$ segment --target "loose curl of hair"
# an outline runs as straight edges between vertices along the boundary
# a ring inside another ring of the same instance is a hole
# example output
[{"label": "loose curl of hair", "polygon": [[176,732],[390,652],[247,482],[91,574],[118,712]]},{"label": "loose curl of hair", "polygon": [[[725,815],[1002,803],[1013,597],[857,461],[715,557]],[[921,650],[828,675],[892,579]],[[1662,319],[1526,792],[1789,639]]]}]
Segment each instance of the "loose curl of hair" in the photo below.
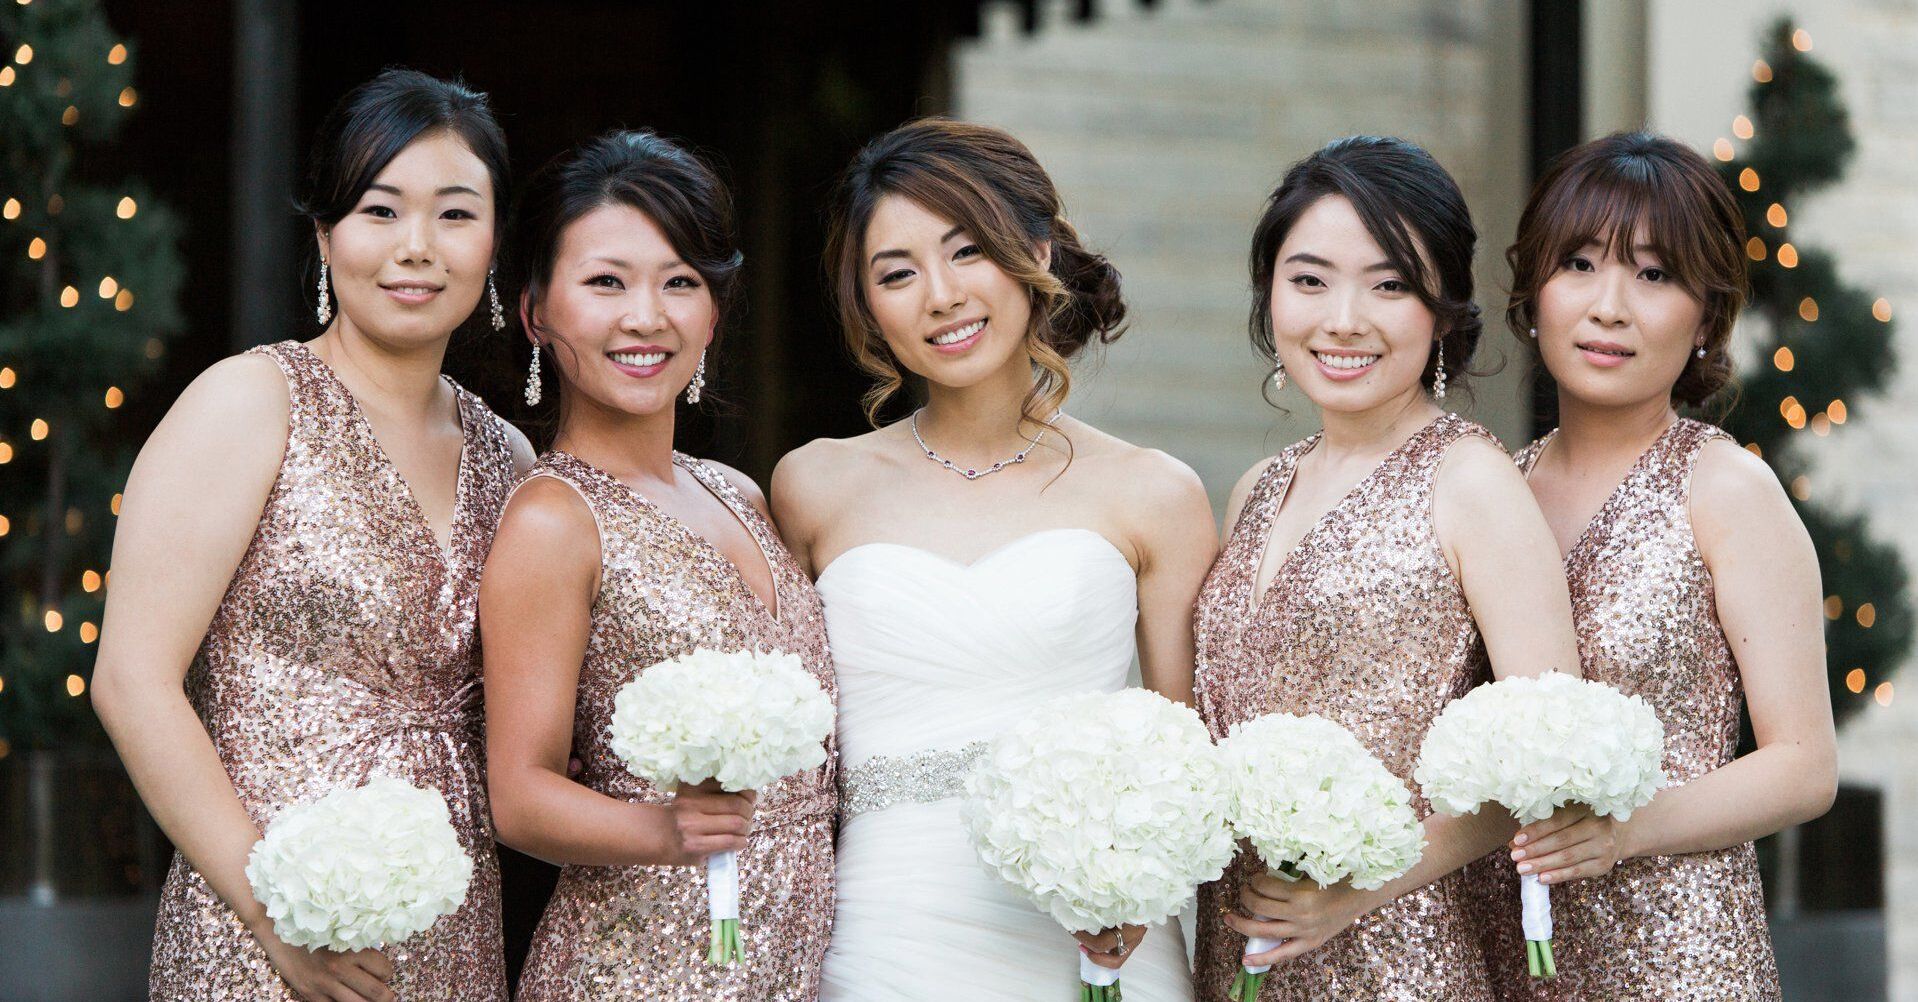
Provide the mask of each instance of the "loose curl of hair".
[{"label": "loose curl of hair", "polygon": [[[1023,344],[1034,368],[1034,384],[1022,406],[1022,422],[1047,425],[1070,393],[1070,360],[1094,340],[1107,345],[1121,336],[1126,312],[1118,270],[1103,256],[1087,250],[1065,216],[1054,184],[1025,145],[1001,129],[934,116],[909,122],[876,139],[859,152],[838,180],[831,203],[825,260],[846,343],[856,363],[877,382],[863,397],[866,416],[876,428],[882,408],[905,386],[905,376],[883,338],[867,300],[863,264],[865,235],[878,203],[887,195],[899,195],[963,228],[987,258],[1029,290],[1033,309]],[[1050,245],[1050,265],[1040,265],[1040,246]]]},{"label": "loose curl of hair", "polygon": [[1636,244],[1649,246],[1668,274],[1704,306],[1705,358],[1691,357],[1671,390],[1673,400],[1697,407],[1732,382],[1731,331],[1748,294],[1744,220],[1734,197],[1710,164],[1691,147],[1652,132],[1618,132],[1578,146],[1558,157],[1534,187],[1506,256],[1514,278],[1506,312],[1508,326],[1536,353],[1536,342],[1525,335],[1536,324],[1535,307],[1540,291],[1571,254],[1593,243],[1602,245],[1604,254],[1636,264]]},{"label": "loose curl of hair", "polygon": [[1441,358],[1447,367],[1449,384],[1462,382],[1483,330],[1478,307],[1473,301],[1473,258],[1477,234],[1461,191],[1449,173],[1423,148],[1398,138],[1355,136],[1333,141],[1292,166],[1270,196],[1254,231],[1249,258],[1254,297],[1247,328],[1254,349],[1269,365],[1278,365],[1271,307],[1278,252],[1298,219],[1323,197],[1341,196],[1353,206],[1369,234],[1385,253],[1387,262],[1405,279],[1419,299],[1435,315],[1439,338],[1421,376],[1422,386],[1432,388]]},{"label": "loose curl of hair", "polygon": [[743,258],[735,240],[733,204],[730,192],[715,170],[704,159],[672,140],[646,130],[613,130],[552,159],[527,181],[512,231],[510,273],[525,298],[527,318],[535,318],[550,282],[562,238],[568,226],[600,207],[619,205],[637,209],[660,228],[680,258],[693,268],[712,291],[718,321],[711,344],[717,347],[731,306],[738,296]]}]

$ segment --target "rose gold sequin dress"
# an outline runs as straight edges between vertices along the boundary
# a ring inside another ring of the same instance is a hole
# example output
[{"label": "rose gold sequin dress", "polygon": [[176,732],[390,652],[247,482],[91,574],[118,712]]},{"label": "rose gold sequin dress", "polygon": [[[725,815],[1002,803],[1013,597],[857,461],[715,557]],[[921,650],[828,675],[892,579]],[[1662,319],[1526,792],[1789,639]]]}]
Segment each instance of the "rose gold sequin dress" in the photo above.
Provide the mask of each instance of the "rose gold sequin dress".
[{"label": "rose gold sequin dress", "polygon": [[[295,341],[252,349],[278,363],[289,386],[289,429],[283,460],[256,529],[187,675],[186,689],[248,813],[262,830],[280,811],[382,773],[441,791],[476,870],[463,906],[430,929],[387,950],[397,972],[392,987],[408,1002],[423,1000],[505,1000],[496,849],[484,785],[476,630],[477,584],[514,471],[507,426],[476,397],[455,386],[464,434],[450,547],[443,550],[400,474],[387,459],[357,403],[323,360]],[[251,934],[186,861],[176,854],[160,902],[150,982],[152,999],[233,1002],[295,999]]]},{"label": "rose gold sequin dress", "polygon": [[[1698,454],[1711,439],[1728,437],[1711,425],[1680,418],[1643,454],[1565,557],[1584,676],[1646,698],[1666,726],[1665,767],[1672,785],[1687,783],[1733,760],[1743,697],[1739,671],[1717,618],[1712,580],[1695,543],[1689,512],[1689,485]],[[1467,869],[1482,904],[1482,926],[1497,991],[1502,998],[1668,1002],[1741,1002],[1779,999],[1780,991],[1753,844],[1716,851],[1625,860],[1609,875],[1551,887],[1557,979],[1535,980],[1528,977],[1520,920],[1518,881],[1509,853],[1501,850]],[[1552,435],[1520,451],[1517,462],[1528,475]]]},{"label": "rose gold sequin dress", "polygon": [[[1216,739],[1234,724],[1270,712],[1319,714],[1347,728],[1414,790],[1413,805],[1422,819],[1431,809],[1410,779],[1422,737],[1441,709],[1486,676],[1482,643],[1460,584],[1441,552],[1431,515],[1435,475],[1448,448],[1465,437],[1491,435],[1471,422],[1447,413],[1408,439],[1307,532],[1254,602],[1256,573],[1298,463],[1320,440],[1316,435],[1281,452],[1255,483],[1200,594],[1195,614],[1198,707]],[[1303,957],[1270,969],[1261,1000],[1456,1002],[1489,999],[1490,990],[1476,931],[1470,924],[1462,874],[1454,873],[1372,912]],[[1223,999],[1240,965],[1246,939],[1223,922],[1222,909],[1236,909],[1242,885],[1262,867],[1248,851],[1199,893],[1195,977],[1199,999]]]},{"label": "rose gold sequin dress", "polygon": [[[705,959],[710,936],[705,874],[702,867],[566,866],[535,934],[517,996],[523,1002],[644,999],[650,1002],[808,1002],[817,998],[821,965],[831,927],[834,892],[834,763],[830,755],[825,765],[760,790],[749,847],[739,853],[741,926],[746,960],[732,968],[710,966]],[[612,476],[564,452],[549,452],[528,476],[548,476],[570,485],[588,503],[598,523],[603,567],[575,708],[574,751],[584,766],[578,781],[603,794],[634,802],[660,803],[669,796],[630,774],[609,746],[607,730],[617,690],[645,667],[701,647],[720,650],[773,649],[797,654],[832,695],[835,689],[820,602],[811,584],[764,517],[721,474],[698,460],[676,453],[675,462],[717,496],[750,531],[773,571],[777,609],[768,610],[729,561],[714,546]]]}]

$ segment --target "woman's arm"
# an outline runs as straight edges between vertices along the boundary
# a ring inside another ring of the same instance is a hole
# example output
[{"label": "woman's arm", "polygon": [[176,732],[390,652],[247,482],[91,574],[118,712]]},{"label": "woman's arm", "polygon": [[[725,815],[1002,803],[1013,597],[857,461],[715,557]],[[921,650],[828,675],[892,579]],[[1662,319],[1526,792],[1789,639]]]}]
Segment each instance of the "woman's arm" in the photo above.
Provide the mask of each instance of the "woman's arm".
[{"label": "woman's arm", "polygon": [[1126,477],[1133,489],[1112,491],[1112,496],[1127,499],[1121,514],[1138,557],[1138,647],[1143,685],[1164,696],[1189,705],[1193,700],[1194,657],[1193,616],[1196,597],[1218,551],[1216,529],[1203,483],[1187,465],[1158,450],[1144,450],[1127,460]]},{"label": "woman's arm", "polygon": [[601,567],[598,532],[590,509],[570,487],[548,476],[526,482],[514,495],[504,511],[481,581],[480,606],[487,727],[488,787],[499,841],[553,863],[595,865],[691,865],[712,853],[743,848],[750,823],[752,794],[724,794],[714,789],[684,788],[666,805],[634,804],[601,794],[567,777],[579,673],[586,649]]},{"label": "woman's arm", "polygon": [[1604,874],[1620,859],[1716,850],[1740,844],[1823,815],[1836,792],[1836,745],[1827,681],[1820,577],[1812,542],[1770,469],[1758,459],[1727,441],[1714,441],[1703,448],[1693,474],[1691,512],[1695,537],[1712,579],[1719,619],[1736,661],[1758,747],[1753,752],[1685,784],[1667,788],[1624,823],[1583,815],[1550,819],[1525,828],[1515,844],[1522,868],[1539,870],[1548,883]]},{"label": "woman's arm", "polygon": [[[1479,439],[1464,439],[1449,451],[1436,478],[1433,517],[1441,547],[1457,574],[1485,641],[1495,676],[1532,675],[1551,670],[1580,674],[1569,596],[1556,544],[1523,478],[1502,451]],[[1293,958],[1320,945],[1360,917],[1497,849],[1516,829],[1516,823],[1502,811],[1489,809],[1457,818],[1434,814],[1424,821],[1427,849],[1410,872],[1374,891],[1360,891],[1343,882],[1324,889],[1309,880],[1292,883],[1265,874],[1255,878],[1242,890],[1241,905],[1251,914],[1271,917],[1271,922],[1230,915],[1227,923],[1242,933],[1289,940],[1276,949],[1247,960],[1253,964]]]},{"label": "woman's arm", "polygon": [[112,570],[91,700],[148,809],[185,859],[262,944],[275,967],[293,988],[308,999],[385,1000],[391,966],[374,950],[344,956],[289,947],[277,938],[243,871],[259,834],[204,726],[183,693],[185,675],[257,527],[284,453],[288,422],[288,392],[284,378],[270,358],[239,356],[216,364],[189,386],[141,449],[124,491],[112,554]]}]

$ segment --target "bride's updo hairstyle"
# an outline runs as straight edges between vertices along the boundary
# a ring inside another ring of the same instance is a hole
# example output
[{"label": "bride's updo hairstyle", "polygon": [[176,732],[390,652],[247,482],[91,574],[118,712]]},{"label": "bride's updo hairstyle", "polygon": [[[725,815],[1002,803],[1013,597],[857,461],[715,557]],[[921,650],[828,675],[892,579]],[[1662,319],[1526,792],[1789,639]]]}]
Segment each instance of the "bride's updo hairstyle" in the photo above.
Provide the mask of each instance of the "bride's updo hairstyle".
[{"label": "bride's updo hairstyle", "polygon": [[1330,195],[1348,200],[1389,262],[1436,319],[1438,340],[1421,376],[1422,386],[1432,388],[1441,355],[1455,387],[1462,380],[1482,333],[1479,311],[1473,300],[1473,259],[1477,234],[1463,195],[1454,179],[1425,149],[1399,138],[1354,136],[1332,141],[1292,166],[1269,198],[1254,232],[1249,259],[1254,298],[1249,320],[1249,336],[1256,353],[1270,365],[1277,362],[1271,307],[1277,254],[1294,225],[1314,203]]},{"label": "bride's updo hairstyle", "polygon": [[[1033,310],[1024,345],[1034,369],[1034,385],[1023,406],[1025,419],[1044,425],[1066,400],[1070,387],[1069,361],[1093,340],[1109,344],[1120,336],[1126,311],[1118,272],[1105,257],[1087,250],[1065,216],[1054,184],[1026,146],[1006,132],[987,126],[935,117],[912,121],[874,140],[857,154],[837,183],[831,205],[825,261],[847,344],[857,364],[877,381],[864,397],[866,416],[876,427],[881,409],[903,386],[906,378],[884,340],[867,302],[861,260],[866,232],[879,202],[887,195],[899,195],[964,228],[988,259],[1028,288]],[[1050,243],[1050,267],[1041,267],[1037,251]]]},{"label": "bride's updo hairstyle", "polygon": [[1663,136],[1643,131],[1615,134],[1583,144],[1558,157],[1536,185],[1522,214],[1515,242],[1506,253],[1513,280],[1506,315],[1509,326],[1536,354],[1536,343],[1527,335],[1536,322],[1534,307],[1540,291],[1571,255],[1592,242],[1603,246],[1603,253],[1636,264],[1634,245],[1641,237],[1674,280],[1704,306],[1704,358],[1691,357],[1671,391],[1674,401],[1697,407],[1731,382],[1733,364],[1729,349],[1732,328],[1748,294],[1744,220],[1733,196],[1711,165],[1692,148]]}]

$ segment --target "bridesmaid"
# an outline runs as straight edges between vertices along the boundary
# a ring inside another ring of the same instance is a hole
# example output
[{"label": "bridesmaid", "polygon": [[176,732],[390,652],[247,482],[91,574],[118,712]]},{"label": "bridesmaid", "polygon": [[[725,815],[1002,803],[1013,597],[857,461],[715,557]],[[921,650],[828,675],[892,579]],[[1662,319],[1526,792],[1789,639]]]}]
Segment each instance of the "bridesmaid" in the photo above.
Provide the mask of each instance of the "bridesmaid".
[{"label": "bridesmaid", "polygon": [[[1666,727],[1668,788],[1622,825],[1573,808],[1520,830],[1509,848],[1517,869],[1563,887],[1553,892],[1558,978],[1536,982],[1526,975],[1512,864],[1487,861],[1489,958],[1502,997],[1532,999],[1768,1000],[1781,997],[1752,840],[1822,815],[1835,795],[1835,736],[1826,682],[1819,573],[1811,541],[1770,469],[1715,427],[1677,416],[1675,404],[1700,405],[1731,379],[1730,337],[1746,288],[1743,221],[1731,195],[1701,155],[1665,137],[1635,132],[1593,141],[1562,156],[1533,191],[1509,256],[1515,275],[1507,320],[1528,337],[1557,384],[1561,425],[1517,456],[1565,558],[1584,673],[1649,701]],[[1758,748],[1735,760],[1741,703],[1748,706]]]},{"label": "bridesmaid", "polygon": [[[527,271],[519,315],[534,346],[526,399],[539,402],[542,357],[558,374],[559,415],[555,441],[509,501],[482,588],[491,785],[502,842],[565,867],[535,935],[516,997],[527,1002],[624,998],[660,1000],[814,1000],[831,921],[834,795],[832,762],[762,790],[755,814],[753,796],[692,787],[671,795],[630,775],[608,746],[607,729],[618,689],[644,667],[695,649],[777,649],[795,653],[832,693],[833,678],[818,597],[771,527],[759,489],[738,472],[673,451],[676,401],[700,402],[721,317],[739,279],[730,195],[709,166],[685,149],[650,132],[613,132],[546,166],[528,185],[514,239]],[[730,968],[709,966],[704,857],[739,850],[747,960]],[[578,778],[568,778],[569,750],[583,762]]]},{"label": "bridesmaid", "polygon": [[[1348,728],[1409,786],[1421,738],[1440,709],[1485,677],[1485,657],[1497,677],[1577,668],[1568,597],[1544,520],[1490,433],[1439,408],[1469,359],[1481,330],[1471,300],[1474,229],[1454,180],[1426,152],[1402,140],[1357,137],[1335,141],[1293,167],[1270,199],[1252,240],[1252,344],[1274,365],[1273,382],[1293,381],[1321,411],[1323,430],[1251,469],[1231,494],[1226,543],[1202,590],[1196,614],[1198,707],[1217,737],[1239,722],[1269,712],[1318,713]],[[1262,999],[1487,999],[1491,991],[1458,869],[1509,839],[1514,825],[1492,810],[1461,818],[1438,817],[1415,795],[1429,845],[1413,871],[1375,891],[1286,881],[1258,871],[1256,856],[1246,853],[1200,895],[1196,974],[1200,998],[1223,998],[1240,962],[1274,963]],[[1276,950],[1245,957],[1245,935],[1286,939]]]},{"label": "bridesmaid", "polygon": [[[475,613],[480,573],[508,487],[533,458],[525,439],[439,371],[450,337],[489,292],[508,164],[504,139],[481,93],[415,72],[391,69],[346,96],[321,127],[302,204],[315,229],[319,267],[318,338],[267,345],[213,366],[186,390],[140,452],[124,493],[93,701],[151,812],[178,849],[161,898],[150,983],[154,1000],[505,1000],[496,859],[482,774]],[[476,871],[462,908],[413,939],[351,954],[291,947],[277,937],[243,872],[250,849],[280,810],[362,782],[376,771],[441,791]]]}]

